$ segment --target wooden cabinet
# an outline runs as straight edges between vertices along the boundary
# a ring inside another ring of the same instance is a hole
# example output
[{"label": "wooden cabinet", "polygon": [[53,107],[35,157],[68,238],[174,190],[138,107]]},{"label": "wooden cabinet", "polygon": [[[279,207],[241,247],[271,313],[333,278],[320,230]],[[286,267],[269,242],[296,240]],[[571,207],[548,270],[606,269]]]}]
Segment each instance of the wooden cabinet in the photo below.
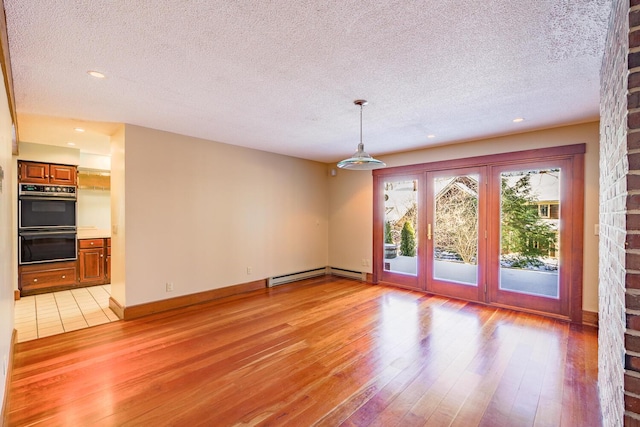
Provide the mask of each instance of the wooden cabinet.
[{"label": "wooden cabinet", "polygon": [[83,285],[92,284],[96,285],[110,283],[111,277],[110,273],[111,251],[111,238],[97,238],[95,239],[82,239],[78,240],[78,251],[79,283]]},{"label": "wooden cabinet", "polygon": [[74,261],[60,262],[37,264],[19,266],[19,286],[22,296],[54,291],[60,289],[72,287],[76,283],[77,271],[77,263]]},{"label": "wooden cabinet", "polygon": [[76,166],[21,161],[19,164],[19,182],[28,183],[67,185],[76,185],[77,181],[77,170]]},{"label": "wooden cabinet", "polygon": [[82,239],[78,241],[79,249],[78,253],[79,275],[79,282],[83,284],[91,283],[100,284],[105,283],[105,254],[104,239]]},{"label": "wooden cabinet", "polygon": [[49,183],[49,164],[42,163],[28,162],[19,162],[19,182],[43,183],[44,184]]},{"label": "wooden cabinet", "polygon": [[97,238],[95,239],[78,239],[78,261],[70,261],[25,265],[19,266],[19,286],[21,297],[40,293],[51,292],[79,287],[107,284],[111,281],[110,269],[111,247],[111,238]]},{"label": "wooden cabinet", "polygon": [[76,185],[77,181],[77,170],[76,166],[61,165],[51,164],[49,168],[49,178],[51,184]]}]

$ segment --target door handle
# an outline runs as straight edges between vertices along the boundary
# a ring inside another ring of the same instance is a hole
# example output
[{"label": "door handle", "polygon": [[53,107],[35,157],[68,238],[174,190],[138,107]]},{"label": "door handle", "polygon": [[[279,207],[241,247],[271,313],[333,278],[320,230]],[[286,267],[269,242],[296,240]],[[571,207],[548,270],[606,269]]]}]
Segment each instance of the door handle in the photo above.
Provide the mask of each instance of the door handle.
[{"label": "door handle", "polygon": [[431,240],[432,238],[432,226],[429,222],[427,229],[427,236],[428,240]]}]

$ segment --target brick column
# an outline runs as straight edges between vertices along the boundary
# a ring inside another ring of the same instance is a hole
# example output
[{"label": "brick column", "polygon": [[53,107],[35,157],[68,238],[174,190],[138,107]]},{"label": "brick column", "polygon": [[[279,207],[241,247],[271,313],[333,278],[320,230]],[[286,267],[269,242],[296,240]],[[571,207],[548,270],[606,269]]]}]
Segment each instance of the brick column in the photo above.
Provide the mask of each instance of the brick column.
[{"label": "brick column", "polygon": [[625,351],[626,351],[624,381],[625,424],[631,426],[640,426],[640,0],[630,1],[630,8],[628,16],[629,33],[628,38],[628,68],[629,72],[627,82],[627,130],[626,143],[628,166],[628,170],[626,178],[626,234],[625,241],[626,253],[625,258],[626,314]]},{"label": "brick column", "polygon": [[614,0],[605,47],[605,52],[601,71],[600,178],[599,307],[599,342],[598,357],[599,371],[598,382],[604,426],[640,426],[640,0]]}]

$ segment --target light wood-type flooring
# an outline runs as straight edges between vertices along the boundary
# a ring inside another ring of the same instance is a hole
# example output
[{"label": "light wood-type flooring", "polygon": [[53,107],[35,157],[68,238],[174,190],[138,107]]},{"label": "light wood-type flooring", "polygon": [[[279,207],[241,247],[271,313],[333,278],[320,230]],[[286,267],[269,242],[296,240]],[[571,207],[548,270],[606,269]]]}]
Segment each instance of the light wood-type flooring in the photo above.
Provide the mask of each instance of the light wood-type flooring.
[{"label": "light wood-type flooring", "polygon": [[8,426],[225,426],[229,425],[348,426],[601,426],[597,389],[597,331],[593,328],[573,325],[550,319],[450,299],[328,276],[244,294],[130,321],[115,322],[17,344],[9,399]]}]

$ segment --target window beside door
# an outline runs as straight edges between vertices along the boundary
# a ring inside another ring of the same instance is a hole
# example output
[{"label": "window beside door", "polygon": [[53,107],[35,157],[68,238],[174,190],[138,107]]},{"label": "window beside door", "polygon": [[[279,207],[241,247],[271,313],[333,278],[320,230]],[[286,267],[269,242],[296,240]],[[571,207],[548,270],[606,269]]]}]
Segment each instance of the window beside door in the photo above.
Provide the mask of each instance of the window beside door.
[{"label": "window beside door", "polygon": [[[500,266],[499,287],[503,290],[551,298],[559,298],[559,279],[558,275],[559,259],[556,249],[560,243],[559,226],[559,210],[561,169],[553,169],[519,170],[500,173]],[[540,203],[540,200],[552,200],[555,207],[556,218],[551,218],[551,203]]]},{"label": "window beside door", "polygon": [[384,185],[384,270],[400,274],[417,275],[418,215],[418,182],[414,179],[387,180]]}]

